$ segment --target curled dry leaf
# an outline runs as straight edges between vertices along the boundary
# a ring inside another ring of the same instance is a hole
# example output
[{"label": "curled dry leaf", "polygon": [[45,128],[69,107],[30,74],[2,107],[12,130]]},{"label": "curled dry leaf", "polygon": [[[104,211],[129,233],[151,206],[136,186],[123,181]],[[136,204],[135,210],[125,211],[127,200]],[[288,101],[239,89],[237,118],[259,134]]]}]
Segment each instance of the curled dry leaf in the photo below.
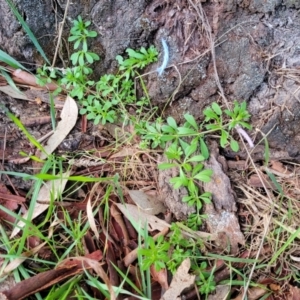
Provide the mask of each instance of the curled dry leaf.
[{"label": "curled dry leaf", "polygon": [[210,294],[208,297],[208,300],[224,300],[228,299],[228,295],[229,295],[231,289],[229,285],[219,285],[215,287],[217,288],[216,289],[214,294]]},{"label": "curled dry leaf", "polygon": [[99,185],[99,183],[95,183],[88,197],[87,206],[86,205],[87,216],[91,229],[95,235],[97,240],[99,240],[99,234],[95,221],[93,211],[92,202],[91,204],[91,199],[95,193]]},{"label": "curled dry leaf", "polygon": [[156,271],[156,270],[153,264],[150,268],[150,270],[153,280],[158,282],[161,286],[163,291],[166,291],[168,288],[169,287],[168,282],[167,270],[165,269],[161,269],[160,271]]},{"label": "curled dry leaf", "polygon": [[158,195],[157,197],[148,195],[142,191],[136,190],[128,190],[128,192],[131,198],[134,202],[143,212],[147,214],[156,215],[160,213],[165,213],[166,209],[163,204],[158,198]]},{"label": "curled dry leaf", "polygon": [[152,232],[152,231],[156,230],[161,231],[166,227],[170,227],[170,225],[166,222],[154,216],[145,213],[135,205],[127,204],[125,205],[117,203],[116,205],[131,223],[134,222],[137,224],[141,223],[140,224],[142,228],[147,224],[147,226],[148,230]]},{"label": "curled dry leaf", "polygon": [[[254,287],[249,289],[248,290],[247,295],[247,299],[250,300],[256,300],[261,299],[261,297],[265,295],[268,291],[267,286],[266,288],[258,287]],[[239,295],[235,298],[232,300],[242,300],[244,299],[243,295],[244,293],[243,289],[242,289]]]},{"label": "curled dry leaf", "polygon": [[174,276],[171,283],[169,288],[165,293],[161,299],[162,300],[168,300],[181,299],[180,295],[184,290],[189,288],[193,286],[195,281],[195,275],[191,275],[188,273],[190,268],[191,263],[189,257],[182,262]]},{"label": "curled dry leaf", "polygon": [[61,120],[57,125],[56,129],[53,134],[49,139],[46,146],[45,145],[44,149],[46,153],[42,152],[39,158],[44,159],[56,149],[69,133],[75,125],[77,120],[78,114],[78,108],[76,103],[74,99],[69,96],[68,96],[66,100],[63,108],[61,114]]}]

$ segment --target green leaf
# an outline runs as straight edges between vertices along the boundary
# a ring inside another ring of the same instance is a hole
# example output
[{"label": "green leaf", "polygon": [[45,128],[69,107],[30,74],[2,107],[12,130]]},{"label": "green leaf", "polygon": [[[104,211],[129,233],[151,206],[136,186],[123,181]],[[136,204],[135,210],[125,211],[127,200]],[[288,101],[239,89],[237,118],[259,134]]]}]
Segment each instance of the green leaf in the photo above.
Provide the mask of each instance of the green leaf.
[{"label": "green leaf", "polygon": [[0,61],[2,61],[9,65],[10,66],[17,69],[19,69],[17,68],[25,70],[29,71],[21,64],[8,54],[1,50],[0,51]]},{"label": "green leaf", "polygon": [[206,144],[202,138],[200,138],[200,148],[201,152],[205,159],[208,159],[209,157],[209,152],[208,148]]},{"label": "green leaf", "polygon": [[42,145],[30,134],[19,119],[11,113],[9,112],[7,112],[8,117],[13,121],[20,130],[24,133],[27,138],[32,144],[33,145],[42,152],[45,153],[46,153]]},{"label": "green leaf", "polygon": [[87,110],[86,108],[81,108],[80,111],[81,116],[82,115],[86,114]]},{"label": "green leaf", "polygon": [[5,78],[7,82],[15,91],[21,95],[24,95],[18,88],[15,84],[11,77],[10,76],[7,72],[0,68],[0,74]]},{"label": "green leaf", "polygon": [[80,43],[80,39],[79,36],[75,35],[71,35],[73,36],[69,36],[68,41],[72,42],[76,40],[79,40],[79,44]]},{"label": "green leaf", "polygon": [[186,148],[190,145],[182,139],[179,139],[179,142],[181,147],[185,152]]},{"label": "green leaf", "polygon": [[162,163],[158,165],[158,169],[162,170],[171,169],[169,168],[175,167],[178,165],[174,163]]},{"label": "green leaf", "polygon": [[70,56],[73,65],[77,65],[77,63],[79,56],[80,52],[74,52],[71,56],[71,58]]},{"label": "green leaf", "polygon": [[184,117],[189,124],[196,130],[198,130],[198,126],[196,122],[194,117],[193,116],[189,114],[185,114]]},{"label": "green leaf", "polygon": [[186,158],[189,158],[197,149],[197,144],[195,143],[190,144],[192,145],[187,145],[189,146],[185,148],[184,151]]},{"label": "green leaf", "polygon": [[156,128],[148,124],[146,124],[146,128],[147,128],[149,132],[154,133],[158,133],[156,129],[154,129]]},{"label": "green leaf", "polygon": [[119,65],[122,65],[124,60],[122,56],[118,55],[116,57],[117,62],[118,60]]},{"label": "green leaf", "polygon": [[196,192],[197,192],[197,188],[193,180],[189,180],[188,185],[187,187],[190,193],[193,194]]},{"label": "green leaf", "polygon": [[193,169],[192,168],[191,164],[187,163],[183,163],[185,164],[182,164],[182,168],[187,172],[189,172]]},{"label": "green leaf", "polygon": [[212,170],[208,169],[206,169],[202,171],[193,177],[195,178],[193,179],[197,179],[203,182],[210,182],[211,180],[212,172],[213,174]]},{"label": "green leaf", "polygon": [[203,113],[206,117],[205,121],[207,121],[205,122],[212,120],[210,119],[219,120],[219,118],[217,114],[213,111],[211,107],[207,107],[203,112]]},{"label": "green leaf", "polygon": [[82,50],[85,54],[88,50],[88,47],[86,39],[82,39]]},{"label": "green leaf", "polygon": [[205,128],[208,130],[219,130],[223,127],[220,127],[220,125],[216,124],[207,124],[209,125],[205,125]]},{"label": "green leaf", "polygon": [[171,126],[166,125],[162,125],[162,127],[161,128],[164,133],[175,133],[174,127],[173,129]]},{"label": "green leaf", "polygon": [[265,146],[264,154],[265,162],[264,162],[266,166],[268,166],[270,157],[269,144],[267,139],[266,136],[263,137]]},{"label": "green leaf", "polygon": [[96,31],[89,31],[87,35],[88,37],[92,37],[93,38],[97,36],[98,35]]},{"label": "green leaf", "polygon": [[204,164],[199,164],[201,163],[197,164],[198,165],[194,166],[192,173],[193,178],[196,174],[202,170],[204,166],[202,165]]},{"label": "green leaf", "polygon": [[222,115],[222,111],[219,105],[215,102],[213,102],[211,106],[212,106],[212,108],[217,115],[221,116]]},{"label": "green leaf", "polygon": [[225,112],[225,114],[232,118],[234,117],[234,113],[231,111],[227,109],[223,111]]},{"label": "green leaf", "polygon": [[222,129],[221,134],[220,144],[222,148],[225,148],[227,143],[228,143],[228,135],[229,135],[224,129],[223,131]]},{"label": "green leaf", "polygon": [[194,129],[183,127],[178,127],[178,129],[177,129],[179,134],[186,135],[193,135],[197,134],[197,130],[196,132]]},{"label": "green leaf", "polygon": [[126,48],[126,51],[130,57],[133,57],[138,59],[139,60],[143,60],[145,57],[143,54],[139,53],[132,49],[128,48],[127,50]]},{"label": "green leaf", "polygon": [[94,61],[92,56],[87,52],[86,54],[85,52],[85,57],[88,63],[92,64]]},{"label": "green leaf", "polygon": [[80,66],[84,66],[85,63],[84,58],[84,53],[82,52],[81,51],[78,58],[78,62]]},{"label": "green leaf", "polygon": [[230,142],[230,146],[233,151],[236,152],[239,150],[239,145],[237,141],[232,138]]},{"label": "green leaf", "polygon": [[284,192],[281,186],[276,179],[276,178],[273,173],[272,173],[268,171],[266,171],[267,175],[268,175],[272,182],[275,186],[278,191],[281,195],[282,196],[284,196]]},{"label": "green leaf", "polygon": [[172,117],[168,117],[167,119],[167,123],[170,124],[168,125],[175,129],[177,128],[177,125],[175,119]]},{"label": "green leaf", "polygon": [[170,141],[174,139],[174,137],[170,135],[162,135],[160,138],[161,140],[167,142],[165,141]]},{"label": "green leaf", "polygon": [[202,155],[197,155],[195,156],[194,156],[187,160],[189,162],[198,162],[206,160],[204,159],[206,158]]},{"label": "green leaf", "polygon": [[94,61],[99,60],[100,60],[100,58],[96,53],[90,52],[89,53],[91,57],[92,57]]},{"label": "green leaf", "polygon": [[239,125],[241,125],[243,127],[251,130],[252,128],[253,127],[249,124],[245,122],[241,121],[240,120]]}]

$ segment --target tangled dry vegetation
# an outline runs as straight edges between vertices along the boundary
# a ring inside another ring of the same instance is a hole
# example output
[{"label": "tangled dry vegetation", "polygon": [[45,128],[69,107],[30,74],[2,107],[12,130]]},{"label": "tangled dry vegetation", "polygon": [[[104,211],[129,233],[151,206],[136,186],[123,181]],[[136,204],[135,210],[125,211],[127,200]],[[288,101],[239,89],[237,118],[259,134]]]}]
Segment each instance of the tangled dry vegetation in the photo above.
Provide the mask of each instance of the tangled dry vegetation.
[{"label": "tangled dry vegetation", "polygon": [[[7,145],[12,145],[7,137],[8,131],[3,138],[0,196],[1,202],[1,275],[6,286],[1,291],[6,299],[176,299],[180,296],[186,299],[299,299],[300,295],[298,287],[300,262],[299,235],[299,182],[300,166],[290,161],[279,161],[280,154],[269,147],[266,136],[248,130],[256,142],[254,149],[245,144],[241,135],[234,130],[232,139],[239,140],[240,151],[231,151],[227,138],[224,147],[220,147],[220,134],[210,133],[205,136],[206,147],[195,150],[191,162],[193,169],[206,148],[210,156],[197,171],[207,168],[213,172],[197,182],[197,190],[212,194],[210,199],[207,194],[191,206],[181,201],[188,196],[187,186],[176,188],[168,180],[181,177],[173,165],[168,173],[158,167],[162,163],[171,163],[177,160],[176,151],[171,153],[170,144],[152,149],[138,133],[145,121],[155,121],[156,115],[141,112],[137,128],[133,122],[96,125],[89,123],[83,114],[80,125],[77,121],[78,108],[73,98],[66,96],[65,86],[50,107],[64,110],[54,132],[56,142],[42,144],[43,140],[32,137],[17,118],[8,113],[12,121],[27,139],[23,144],[27,153],[26,157],[8,155]],[[220,97],[213,110],[218,114],[218,110],[233,109],[234,105],[226,97],[218,76],[215,60],[215,41],[212,28],[200,4],[189,0],[188,5],[191,15],[196,18],[194,32],[198,30],[207,49],[194,59],[200,59],[210,52]],[[21,86],[28,101],[28,90],[34,93],[30,79],[18,77],[18,73],[6,63],[1,63],[1,68],[10,74],[12,81]],[[17,185],[16,176],[31,181],[32,189],[25,190]],[[73,147],[74,137],[66,138],[72,128],[75,134],[85,131],[83,138]],[[180,125],[162,114],[160,119],[175,130]],[[278,76],[298,76],[298,70],[278,70]],[[37,92],[35,105],[39,105],[37,100],[46,101],[41,94],[50,96],[47,88]],[[197,223],[190,224],[186,219],[196,211]],[[128,116],[141,107],[129,104]],[[182,146],[187,156],[190,139],[186,139]],[[9,89],[8,80],[2,73],[1,84]],[[57,149],[59,143],[65,145],[68,151]],[[166,159],[167,149],[176,159]],[[25,164],[22,173],[15,165]],[[145,93],[142,80],[139,93]],[[50,122],[54,118],[48,117],[40,122]],[[152,129],[149,124],[145,129],[150,134]],[[173,68],[181,75],[176,65],[167,68]],[[264,113],[261,119],[273,114]],[[177,27],[174,18],[171,25]],[[42,154],[45,148],[49,155]],[[197,205],[204,205],[198,211]],[[114,93],[109,90],[108,97]],[[197,44],[196,36],[192,41]],[[62,133],[69,126],[69,131]]]}]

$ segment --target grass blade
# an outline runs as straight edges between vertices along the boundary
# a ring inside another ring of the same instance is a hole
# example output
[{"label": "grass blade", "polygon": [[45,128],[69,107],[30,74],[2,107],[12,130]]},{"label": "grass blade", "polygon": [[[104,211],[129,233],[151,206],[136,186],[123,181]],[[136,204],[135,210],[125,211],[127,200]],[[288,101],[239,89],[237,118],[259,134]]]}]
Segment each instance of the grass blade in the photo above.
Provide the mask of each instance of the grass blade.
[{"label": "grass blade", "polygon": [[0,61],[2,61],[8,65],[12,67],[17,69],[18,68],[25,70],[28,70],[25,67],[12,57],[8,54],[5,52],[1,50],[0,51]]},{"label": "grass blade", "polygon": [[21,94],[22,94],[22,93],[15,84],[14,82],[8,73],[4,70],[0,68],[0,72],[2,76],[6,79],[7,83],[17,92]]}]

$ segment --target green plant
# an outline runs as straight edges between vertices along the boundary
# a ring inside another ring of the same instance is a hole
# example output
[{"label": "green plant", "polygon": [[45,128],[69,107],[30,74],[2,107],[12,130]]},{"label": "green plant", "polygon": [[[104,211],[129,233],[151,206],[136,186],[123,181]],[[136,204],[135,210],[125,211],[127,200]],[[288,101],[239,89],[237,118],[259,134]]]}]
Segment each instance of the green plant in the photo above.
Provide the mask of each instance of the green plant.
[{"label": "green plant", "polygon": [[208,272],[207,270],[208,266],[207,262],[203,262],[205,261],[201,262],[200,267],[197,269],[198,277],[196,280],[196,283],[199,289],[200,294],[205,295],[206,299],[211,292],[215,291],[216,287],[216,284],[214,280],[214,272],[216,268],[216,266],[215,266]]},{"label": "green plant", "polygon": [[181,231],[177,224],[173,223],[171,226],[171,232],[169,237],[169,241],[170,247],[171,252],[169,261],[166,263],[168,270],[169,270],[174,274],[179,266],[185,258],[190,257],[194,254],[191,247],[193,243],[193,241],[189,241],[186,237],[183,236]]},{"label": "green plant", "polygon": [[73,48],[75,52],[70,57],[72,65],[58,75],[58,70],[44,66],[38,70],[39,75],[39,83],[44,84],[58,78],[58,85],[63,88],[73,97],[77,98],[81,106],[80,113],[87,116],[87,120],[93,120],[95,124],[108,122],[112,123],[116,121],[118,117],[125,118],[126,113],[125,105],[133,105],[137,107],[137,113],[142,113],[142,108],[150,104],[149,97],[136,98],[135,91],[134,78],[139,77],[144,87],[144,85],[138,72],[151,63],[157,61],[158,51],[152,46],[147,49],[143,47],[139,50],[127,49],[128,58],[124,58],[119,55],[116,58],[120,67],[117,74],[105,74],[96,82],[90,79],[93,72],[91,64],[100,59],[98,55],[88,50],[88,38],[95,38],[97,33],[88,29],[91,23],[90,21],[85,21],[85,23],[80,16],[75,20],[70,32],[69,41],[74,43]]},{"label": "green plant", "polygon": [[166,264],[169,260],[168,252],[170,245],[169,243],[164,240],[164,236],[159,236],[156,241],[150,236],[148,236],[148,237],[145,241],[145,247],[138,250],[138,253],[143,256],[142,266],[142,270],[147,270],[152,265],[154,265],[155,269],[158,271],[166,267]]},{"label": "green plant", "polygon": [[[125,273],[115,267],[123,279],[119,287],[114,287],[115,292],[130,295],[142,299],[151,299],[151,288],[150,265],[159,270],[165,267],[174,274],[185,258],[191,258],[193,271],[197,274],[197,283],[200,293],[206,296],[215,290],[214,273],[215,267],[208,271],[208,266],[201,256],[203,241],[191,233],[199,228],[206,216],[201,214],[202,205],[211,201],[211,193],[203,193],[202,184],[211,180],[212,170],[205,168],[205,162],[209,157],[209,150],[206,144],[206,136],[212,134],[220,136],[220,143],[222,147],[230,146],[233,150],[238,151],[238,144],[233,136],[232,130],[239,127],[251,128],[247,122],[250,116],[246,109],[246,103],[235,102],[232,110],[224,110],[216,103],[205,109],[203,123],[199,124],[191,114],[184,114],[185,123],[180,126],[171,116],[164,120],[158,117],[154,123],[131,116],[131,121],[135,123],[136,131],[142,138],[140,147],[145,149],[151,146],[166,149],[164,153],[167,161],[158,166],[162,170],[173,168],[178,173],[170,181],[175,189],[183,188],[188,191],[188,195],[184,196],[182,202],[195,206],[196,212],[189,215],[185,222],[173,224],[169,235],[165,237],[161,236],[156,240],[149,236],[145,225],[143,234],[138,228],[139,238],[138,260],[140,267],[140,285],[136,285],[128,276],[129,272]],[[118,69],[117,74],[104,74],[98,81],[90,80],[93,72],[91,65],[101,58],[88,49],[88,39],[96,37],[97,33],[88,29],[91,23],[78,17],[71,30],[69,40],[73,45],[74,52],[70,58],[71,67],[64,70],[43,66],[39,71],[39,82],[43,84],[55,79],[60,87],[56,93],[63,89],[78,100],[81,107],[80,114],[87,114],[87,119],[93,120],[95,124],[115,121],[120,118],[128,118],[126,107],[133,106],[137,114],[144,115],[146,106],[150,107],[150,100],[139,72],[147,65],[157,60],[157,50],[152,46],[146,50],[143,46],[140,50],[126,49],[127,57],[117,55]],[[64,244],[57,247],[57,236],[48,238],[40,232],[53,216],[57,216],[56,206],[52,202],[44,221],[35,228],[30,221],[24,220],[25,224],[22,237],[18,240],[8,241],[7,236],[0,241],[3,245],[11,243],[8,248],[11,254],[20,254],[25,246],[25,239],[32,233],[46,241],[58,261],[70,255],[82,255],[84,251],[82,240],[91,225],[79,214],[78,220],[73,220],[67,210],[62,210],[63,219],[55,227],[63,232]],[[41,186],[47,180],[62,179],[62,161],[51,155],[47,160],[40,174],[32,175],[22,174],[21,177],[36,180],[29,211],[31,215]],[[72,290],[81,299],[92,299],[79,283],[83,276],[79,276],[53,288],[48,298],[67,298]],[[103,214],[108,233],[109,211],[109,199],[114,185],[108,185],[101,202],[104,206]],[[99,289],[109,299],[109,287],[87,272],[88,284]],[[70,176],[67,180],[85,182],[110,181],[113,178],[92,178],[81,176]],[[27,136],[31,143],[42,151],[42,146],[27,133],[23,125],[14,120]],[[138,77],[144,94],[138,99],[135,92],[135,81]],[[0,58],[8,60],[13,66],[18,64],[0,52]],[[139,296],[131,294],[123,287],[124,283],[135,291]],[[113,179],[118,191],[122,190],[116,175]],[[27,271],[20,268],[26,277],[30,276]],[[0,71],[6,77],[6,71],[3,67]],[[286,249],[282,246],[277,256]],[[116,193],[122,201],[121,193]],[[15,175],[19,174],[6,172],[6,174]],[[58,168],[56,162],[61,161]],[[11,259],[10,253],[6,258]],[[60,248],[60,253],[55,251]],[[142,248],[142,237],[144,244]]]},{"label": "green plant", "polygon": [[[238,144],[230,134],[230,131],[234,128],[238,126],[249,129],[252,127],[246,122],[250,119],[250,115],[246,108],[246,103],[245,101],[240,104],[235,100],[233,110],[227,109],[223,111],[217,103],[212,103],[211,107],[206,108],[203,112],[205,116],[204,122],[213,122],[205,125],[205,129],[216,131],[221,133],[220,138],[220,145],[224,148],[228,143],[229,138],[230,140],[230,146],[234,151],[238,151],[239,147]],[[224,124],[224,113],[230,118],[228,122]]]},{"label": "green plant", "polygon": [[161,119],[157,119],[155,123],[146,122],[137,124],[136,131],[141,135],[143,140],[151,144],[153,148],[159,147],[166,148],[164,154],[169,161],[162,163],[158,166],[160,170],[164,170],[172,168],[177,170],[178,175],[169,180],[176,190],[183,187],[187,189],[188,195],[183,197],[182,201],[187,203],[191,206],[195,206],[196,213],[190,215],[187,221],[187,225],[191,228],[195,230],[201,225],[205,216],[200,214],[202,203],[210,203],[211,199],[210,193],[201,193],[201,182],[210,182],[213,171],[205,168],[203,163],[209,156],[209,150],[205,142],[205,137],[209,134],[216,133],[220,133],[220,143],[223,148],[229,144],[234,151],[238,151],[238,144],[232,135],[232,131],[237,125],[246,128],[251,128],[247,122],[250,116],[246,109],[246,102],[241,103],[235,102],[233,110],[227,110],[223,111],[215,101],[212,105],[204,110],[204,114],[205,118],[202,124],[198,124],[193,116],[189,114],[184,114],[185,123],[179,126],[173,117],[168,117],[165,124]]}]

